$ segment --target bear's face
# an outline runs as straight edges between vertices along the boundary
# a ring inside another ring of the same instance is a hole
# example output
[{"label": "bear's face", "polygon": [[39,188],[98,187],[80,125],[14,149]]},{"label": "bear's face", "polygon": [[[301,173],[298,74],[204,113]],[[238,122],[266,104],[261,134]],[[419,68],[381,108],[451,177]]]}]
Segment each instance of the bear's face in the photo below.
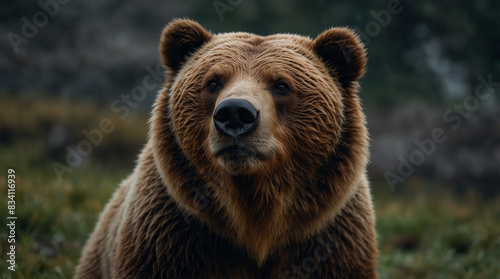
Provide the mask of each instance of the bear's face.
[{"label": "bear's face", "polygon": [[[335,150],[343,123],[342,77],[329,70],[318,53],[329,45],[296,35],[277,35],[264,37],[243,33],[213,35],[192,22],[185,22],[180,26],[171,26],[164,31],[162,49],[163,59],[173,78],[170,90],[170,107],[177,140],[187,158],[202,172],[211,166],[210,173],[224,171],[231,175],[263,175],[276,172],[278,168],[294,164],[306,170],[319,165]],[[338,41],[336,59],[342,60],[345,50]],[[197,42],[196,46],[183,46],[182,39]],[[336,36],[346,35],[349,31],[338,28]],[[359,65],[357,71],[362,71],[363,65]]]},{"label": "bear's face", "polygon": [[[318,164],[325,159],[338,139],[339,130],[342,124],[342,100],[340,90],[328,75],[320,61],[309,53],[311,44],[300,38],[290,35],[280,35],[263,39],[255,35],[243,34],[239,35],[232,34],[226,35],[214,36],[179,73],[172,86],[171,106],[175,130],[181,147],[192,161],[206,165],[208,160],[233,175],[259,175],[263,172],[274,172],[276,168],[284,164],[300,162],[305,165]],[[201,161],[194,158],[207,158]]]},{"label": "bear's face", "polygon": [[363,45],[353,32],[344,28],[331,28],[313,40],[302,36],[281,34],[263,37],[246,33],[230,33],[214,35],[191,20],[175,20],[165,28],[160,45],[160,53],[167,71],[166,83],[158,95],[152,117],[150,134],[156,166],[170,194],[181,208],[214,230],[233,240],[238,245],[244,246],[261,263],[269,251],[293,238],[297,239],[318,231],[334,216],[352,194],[359,183],[367,163],[368,153],[368,138],[357,94],[357,79],[363,75],[366,61]]}]

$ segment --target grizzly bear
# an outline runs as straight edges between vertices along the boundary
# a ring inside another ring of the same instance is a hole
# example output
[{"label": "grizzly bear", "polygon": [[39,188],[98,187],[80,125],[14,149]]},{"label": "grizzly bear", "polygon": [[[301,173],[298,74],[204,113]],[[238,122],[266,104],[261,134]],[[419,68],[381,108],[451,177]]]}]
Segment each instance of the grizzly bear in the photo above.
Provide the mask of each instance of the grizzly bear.
[{"label": "grizzly bear", "polygon": [[76,273],[76,278],[377,278],[377,251],[374,214],[366,172],[369,139],[358,95],[358,79],[365,73],[366,53],[361,40],[349,28],[331,28],[314,39],[297,35],[285,34],[262,36],[246,33],[213,34],[191,20],[181,19],[172,22],[164,29],[160,44],[161,58],[166,69],[166,80],[156,99],[150,123],[149,139],[140,156],[135,170],[120,186],[105,209],[83,252]]}]

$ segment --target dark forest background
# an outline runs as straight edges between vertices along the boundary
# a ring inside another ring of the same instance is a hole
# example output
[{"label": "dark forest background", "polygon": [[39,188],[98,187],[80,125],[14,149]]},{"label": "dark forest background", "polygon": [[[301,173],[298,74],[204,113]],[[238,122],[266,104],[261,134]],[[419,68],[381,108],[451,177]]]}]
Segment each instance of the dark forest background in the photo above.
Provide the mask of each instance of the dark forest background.
[{"label": "dark forest background", "polygon": [[[437,146],[437,150],[403,182],[396,185],[403,186],[417,177],[463,189],[469,187],[492,191],[498,188],[500,159],[500,134],[498,100],[498,85],[500,70],[500,3],[496,1],[376,1],[352,1],[340,3],[329,1],[222,1],[194,1],[190,2],[156,1],[106,1],[69,1],[64,5],[57,2],[58,12],[48,18],[47,24],[37,28],[35,22],[37,12],[44,11],[43,7],[30,1],[18,1],[5,6],[0,13],[2,39],[0,43],[0,93],[15,98],[21,96],[29,98],[46,96],[64,102],[91,101],[97,106],[107,107],[122,94],[128,94],[148,73],[146,67],[154,68],[159,64],[157,47],[161,30],[168,21],[176,17],[189,17],[198,21],[213,32],[247,31],[262,35],[284,32],[302,34],[314,37],[330,26],[349,26],[359,33],[367,47],[369,60],[367,73],[361,81],[361,96],[367,111],[372,137],[372,175],[376,179],[386,180],[383,176],[386,170],[398,175],[399,155],[407,158],[416,147],[414,140],[430,138],[433,128],[445,128],[449,139]],[[468,97],[474,95],[482,79],[497,82],[490,97],[475,103]],[[24,18],[36,27],[35,35],[25,43],[14,44],[7,34],[12,33],[22,36],[26,22]],[[465,106],[474,110],[458,116],[464,120],[459,129],[448,129],[459,120],[444,121],[445,112],[451,108],[450,118],[459,114],[458,106]],[[134,111],[145,114],[149,111],[157,90],[151,89],[146,100]],[[64,147],[70,140],[65,138],[59,140]],[[47,4],[48,9],[54,11],[54,5]]]}]

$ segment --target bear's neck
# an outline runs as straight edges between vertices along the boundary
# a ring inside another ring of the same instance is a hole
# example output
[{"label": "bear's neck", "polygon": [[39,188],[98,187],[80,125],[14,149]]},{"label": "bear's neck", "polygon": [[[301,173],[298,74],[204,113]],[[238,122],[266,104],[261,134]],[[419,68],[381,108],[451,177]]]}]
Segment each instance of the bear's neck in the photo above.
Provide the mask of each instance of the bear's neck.
[{"label": "bear's neck", "polygon": [[220,197],[231,202],[223,204],[226,208],[226,212],[231,212],[228,224],[232,229],[233,235],[231,236],[237,245],[246,248],[249,253],[256,261],[258,265],[262,265],[265,261],[272,250],[282,244],[280,240],[286,239],[286,235],[290,224],[286,222],[288,207],[292,193],[291,191],[287,192],[282,190],[283,186],[278,184],[276,180],[251,177],[252,176],[232,176],[226,185],[227,189],[219,192]]}]

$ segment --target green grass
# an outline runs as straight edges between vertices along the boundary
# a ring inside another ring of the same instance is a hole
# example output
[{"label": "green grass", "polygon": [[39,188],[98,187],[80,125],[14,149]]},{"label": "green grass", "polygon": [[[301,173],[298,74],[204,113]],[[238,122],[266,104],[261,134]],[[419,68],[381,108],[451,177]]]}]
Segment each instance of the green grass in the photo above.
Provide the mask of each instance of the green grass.
[{"label": "green grass", "polygon": [[[61,182],[54,175],[50,166],[50,162],[40,163],[39,167],[28,166],[25,162],[14,161],[6,164],[2,158],[1,165],[13,168],[16,172],[16,246],[16,261],[18,265],[16,273],[8,271],[6,260],[0,262],[1,278],[71,278],[84,243],[95,223],[99,213],[110,197],[115,187],[126,174],[125,171],[119,172],[105,166],[76,170]],[[0,231],[2,260],[6,257],[8,245],[5,240],[7,236],[6,228]],[[0,176],[0,193],[7,193],[6,177],[8,168],[2,168]],[[1,209],[0,220],[7,220],[7,210]],[[2,205],[6,205],[6,195],[2,195]],[[6,154],[9,150],[1,149],[2,154]]]},{"label": "green grass", "polygon": [[[79,131],[96,127],[100,115],[106,115],[106,110],[99,110],[87,105],[80,106],[79,110],[59,107],[56,102],[41,103],[24,101],[0,100],[0,129],[10,131],[7,139],[0,140],[0,207],[0,220],[6,221],[7,168],[16,169],[16,205],[17,227],[16,252],[17,272],[7,270],[6,254],[9,245],[6,240],[8,229],[4,226],[0,231],[0,278],[71,278],[83,246],[101,211],[119,183],[132,169],[134,160],[145,138],[145,117],[133,117],[117,125],[117,129],[94,151],[87,162],[60,181],[55,176],[50,164],[55,160],[63,162],[59,154],[53,155],[43,142],[46,131],[54,123],[76,127],[73,137],[78,142],[82,137]],[[497,278],[500,271],[500,196],[484,197],[471,192],[457,196],[446,190],[429,190],[414,188],[392,194],[387,187],[375,184],[373,188],[374,200],[377,216],[377,229],[379,237],[379,278]],[[117,151],[109,148],[115,144],[125,147]]]},{"label": "green grass", "polygon": [[383,194],[375,192],[375,202],[377,213],[377,230],[379,237],[379,249],[381,254],[379,260],[379,274],[382,278],[497,278],[500,273],[500,214],[500,197],[493,197],[486,199],[473,193],[469,193],[458,197],[440,190],[439,194],[433,193],[417,192],[393,195]]}]

